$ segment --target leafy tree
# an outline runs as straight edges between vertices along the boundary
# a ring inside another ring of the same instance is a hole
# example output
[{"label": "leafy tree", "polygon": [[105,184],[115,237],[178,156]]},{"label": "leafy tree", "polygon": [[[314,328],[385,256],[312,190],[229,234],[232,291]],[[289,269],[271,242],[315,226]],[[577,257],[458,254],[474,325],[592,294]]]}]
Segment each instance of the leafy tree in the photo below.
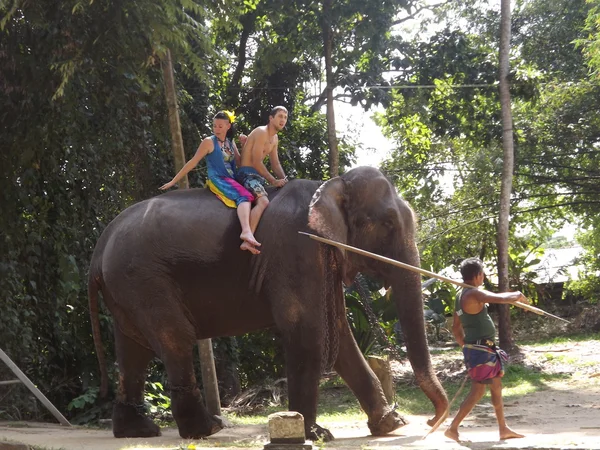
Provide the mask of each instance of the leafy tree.
[{"label": "leafy tree", "polygon": [[[187,62],[186,71],[191,72],[204,50],[200,44],[202,22],[183,15],[191,8],[195,19],[201,19],[199,3],[186,1],[186,9],[178,2],[58,2],[47,0],[32,2],[14,0],[1,4],[0,39],[0,137],[4,145],[0,157],[0,235],[0,284],[3,313],[0,319],[0,337],[3,347],[61,410],[74,398],[96,385],[97,362],[93,353],[87,308],[86,271],[93,247],[104,226],[123,209],[133,202],[154,195],[160,179],[166,179],[168,138],[162,80],[157,61],[160,49],[168,45]],[[110,322],[103,316],[103,333],[110,334]],[[105,336],[106,347],[110,349],[112,338]]]},{"label": "leafy tree", "polygon": [[[409,86],[393,90],[390,105],[378,119],[387,134],[397,145],[383,167],[420,214],[422,261],[436,271],[468,255],[496,259],[494,211],[498,209],[502,154],[499,145],[502,129],[496,81],[498,50],[495,35],[499,27],[497,11],[473,0],[449,3],[437,16],[445,28],[425,39],[417,39],[413,42],[397,41],[398,57],[393,61],[399,73],[393,84]],[[559,228],[564,221],[597,215],[595,179],[597,175],[597,112],[592,105],[597,103],[596,87],[584,78],[583,59],[572,43],[581,33],[581,19],[587,13],[584,0],[573,2],[553,0],[522,2],[514,12],[513,40],[518,51],[513,51],[510,77],[514,119],[515,173],[511,202],[510,242],[512,255],[543,244],[552,230]],[[529,244],[519,237],[524,229],[531,230],[528,234]],[[509,260],[509,267],[516,267],[513,255]],[[548,18],[557,16],[566,18],[558,22]]]}]

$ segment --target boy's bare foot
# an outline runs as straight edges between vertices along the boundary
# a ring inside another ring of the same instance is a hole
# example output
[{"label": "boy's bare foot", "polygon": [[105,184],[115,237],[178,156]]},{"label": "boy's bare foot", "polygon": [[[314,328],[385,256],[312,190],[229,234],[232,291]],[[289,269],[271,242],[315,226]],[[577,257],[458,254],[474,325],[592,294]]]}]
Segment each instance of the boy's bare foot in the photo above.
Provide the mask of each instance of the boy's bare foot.
[{"label": "boy's bare foot", "polygon": [[453,430],[450,428],[448,428],[444,433],[445,436],[457,442],[460,442],[459,438],[459,434],[458,432]]},{"label": "boy's bare foot", "polygon": [[499,433],[500,437],[500,440],[503,440],[517,438],[521,438],[525,437],[525,435],[518,433],[514,431],[508,427],[504,427],[506,428],[501,429]]},{"label": "boy's bare foot", "polygon": [[256,240],[251,231],[247,231],[249,232],[244,232],[240,235],[240,239],[241,239],[246,242],[247,242],[252,246],[256,247],[262,245],[257,241]]},{"label": "boy's bare foot", "polygon": [[253,246],[247,241],[242,241],[244,242],[240,245],[240,249],[249,251],[253,254],[260,254],[260,252],[257,248]]}]

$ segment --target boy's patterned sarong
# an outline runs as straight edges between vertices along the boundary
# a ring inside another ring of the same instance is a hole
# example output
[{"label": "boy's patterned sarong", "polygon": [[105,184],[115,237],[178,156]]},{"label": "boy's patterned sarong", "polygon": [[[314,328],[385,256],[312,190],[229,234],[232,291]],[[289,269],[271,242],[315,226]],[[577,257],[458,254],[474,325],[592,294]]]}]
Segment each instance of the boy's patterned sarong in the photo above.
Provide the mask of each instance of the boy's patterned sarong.
[{"label": "boy's patterned sarong", "polygon": [[508,355],[502,350],[498,348],[491,348],[485,345],[465,344],[463,348],[464,361],[468,371],[469,376],[473,381],[486,383],[486,381],[496,377],[502,377],[504,374],[504,362],[508,360]]},{"label": "boy's patterned sarong", "polygon": [[232,178],[219,176],[208,180],[207,184],[210,190],[228,207],[235,208],[241,203],[246,202],[254,202],[254,196],[245,188]]}]

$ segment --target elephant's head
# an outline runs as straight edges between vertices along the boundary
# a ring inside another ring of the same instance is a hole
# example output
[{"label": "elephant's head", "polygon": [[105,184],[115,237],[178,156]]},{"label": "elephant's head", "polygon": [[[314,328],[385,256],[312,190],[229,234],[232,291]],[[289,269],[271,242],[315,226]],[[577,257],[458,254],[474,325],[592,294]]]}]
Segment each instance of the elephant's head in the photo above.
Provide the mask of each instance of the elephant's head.
[{"label": "elephant's head", "polygon": [[[418,267],[421,263],[415,241],[415,216],[409,205],[398,196],[392,184],[378,169],[367,167],[358,167],[323,184],[313,197],[309,212],[309,227],[319,235]],[[400,322],[404,332],[408,356],[420,386],[434,404],[437,418],[444,414],[448,403],[446,395],[433,371],[428,349],[424,323],[420,274],[350,252],[338,249],[337,259],[346,284],[351,284],[358,271],[381,281],[387,286],[391,286]]]}]

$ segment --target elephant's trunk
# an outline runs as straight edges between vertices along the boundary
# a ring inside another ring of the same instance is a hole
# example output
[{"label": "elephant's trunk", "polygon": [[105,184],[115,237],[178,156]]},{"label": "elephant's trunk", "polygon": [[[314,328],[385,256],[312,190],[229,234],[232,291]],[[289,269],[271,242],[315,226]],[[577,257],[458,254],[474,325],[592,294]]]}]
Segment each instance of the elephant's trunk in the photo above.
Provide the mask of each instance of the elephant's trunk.
[{"label": "elephant's trunk", "polygon": [[[394,269],[391,281],[392,291],[398,314],[407,350],[409,360],[413,369],[416,379],[420,387],[432,402],[435,408],[435,417],[429,421],[433,424],[447,412],[448,402],[447,396],[434,372],[431,361],[425,328],[420,275],[405,269]],[[408,252],[405,247],[401,261],[419,267],[420,265],[417,249],[410,245]]]}]

